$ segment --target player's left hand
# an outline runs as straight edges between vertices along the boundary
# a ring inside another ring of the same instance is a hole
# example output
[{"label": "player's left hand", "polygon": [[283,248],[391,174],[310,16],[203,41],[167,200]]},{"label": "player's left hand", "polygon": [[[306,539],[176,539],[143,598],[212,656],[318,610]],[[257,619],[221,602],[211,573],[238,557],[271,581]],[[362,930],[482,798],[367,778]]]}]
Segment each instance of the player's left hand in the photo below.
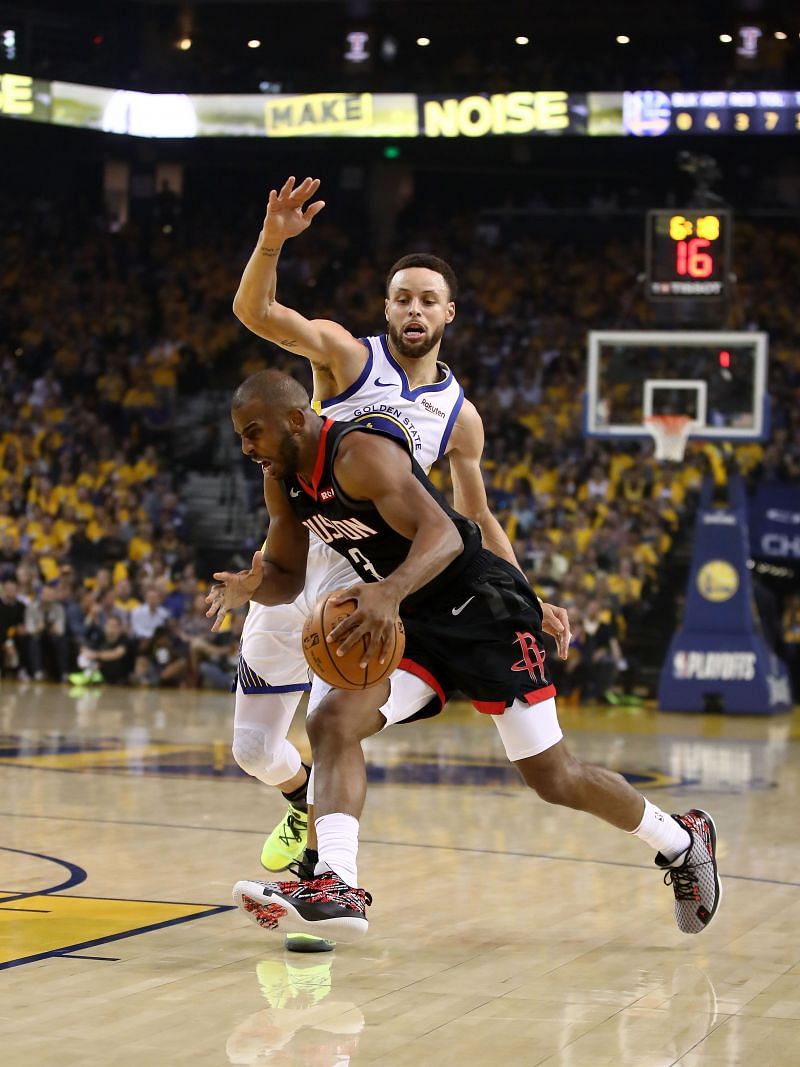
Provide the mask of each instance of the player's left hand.
[{"label": "player's left hand", "polygon": [[360,583],[343,590],[330,598],[329,603],[334,605],[350,600],[357,601],[357,609],[330,631],[326,638],[329,643],[340,643],[335,653],[342,656],[363,637],[367,637],[368,641],[360,666],[365,668],[374,655],[378,655],[380,663],[384,663],[389,654],[396,619],[399,613],[399,600],[392,592],[388,582]]},{"label": "player's left hand", "polygon": [[237,572],[214,572],[213,577],[219,584],[212,586],[204,601],[210,605],[205,617],[216,617],[211,629],[212,632],[218,632],[227,613],[247,603],[261,584],[263,576],[263,561],[261,551],[255,551],[250,569]]},{"label": "player's left hand", "polygon": [[547,603],[541,602],[543,615],[542,622],[542,630],[555,638],[559,657],[562,661],[567,659],[571,637],[570,626],[567,609]]}]

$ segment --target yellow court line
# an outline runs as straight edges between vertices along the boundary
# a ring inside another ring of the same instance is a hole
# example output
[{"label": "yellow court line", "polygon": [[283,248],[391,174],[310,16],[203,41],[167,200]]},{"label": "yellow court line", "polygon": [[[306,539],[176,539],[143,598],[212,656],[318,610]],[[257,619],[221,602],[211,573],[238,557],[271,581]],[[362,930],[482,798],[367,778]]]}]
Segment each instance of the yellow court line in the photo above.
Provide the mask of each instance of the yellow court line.
[{"label": "yellow court line", "polygon": [[218,911],[218,906],[193,904],[53,895],[20,896],[0,893],[0,968],[80,948],[99,944]]},{"label": "yellow court line", "polygon": [[209,748],[208,744],[189,745],[185,744],[151,743],[153,744],[128,746],[110,750],[87,750],[78,752],[34,754],[11,757],[0,757],[0,764],[48,769],[82,769],[130,763],[164,755],[202,752]]}]

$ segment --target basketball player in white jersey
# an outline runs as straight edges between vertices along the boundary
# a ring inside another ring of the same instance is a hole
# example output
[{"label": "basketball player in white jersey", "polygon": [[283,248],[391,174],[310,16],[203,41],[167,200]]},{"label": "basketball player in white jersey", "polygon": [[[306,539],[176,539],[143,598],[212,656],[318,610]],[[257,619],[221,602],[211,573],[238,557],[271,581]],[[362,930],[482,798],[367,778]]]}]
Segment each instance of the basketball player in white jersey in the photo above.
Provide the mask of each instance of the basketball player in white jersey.
[{"label": "basketball player in white jersey", "polygon": [[[298,185],[290,177],[280,191],[271,191],[261,235],[244,272],[233,305],[236,316],[255,334],[308,359],[312,365],[315,410],[330,418],[360,421],[403,437],[424,470],[444,455],[448,456],[456,509],[479,524],[485,546],[517,566],[510,542],[488,507],[480,466],[484,440],[482,421],[450,370],[437,360],[444,331],[455,315],[456,278],[445,261],[423,254],[404,257],[390,270],[385,307],[387,334],[359,340],[335,321],[309,320],[276,300],[276,266],[284,242],[304,232],[325,205],[321,200],[304,207],[319,189],[319,180],[308,178]],[[233,748],[235,760],[247,773],[281,790],[289,802],[288,812],[264,844],[262,865],[276,872],[302,856],[306,843],[308,770],[286,735],[301,695],[310,689],[301,643],[302,622],[324,591],[352,585],[360,579],[345,559],[312,535],[305,591],[293,604],[268,607],[251,602],[243,633],[236,691]],[[543,629],[556,638],[560,656],[567,657],[570,624],[564,609],[544,604]],[[257,552],[253,568],[262,566]]]}]

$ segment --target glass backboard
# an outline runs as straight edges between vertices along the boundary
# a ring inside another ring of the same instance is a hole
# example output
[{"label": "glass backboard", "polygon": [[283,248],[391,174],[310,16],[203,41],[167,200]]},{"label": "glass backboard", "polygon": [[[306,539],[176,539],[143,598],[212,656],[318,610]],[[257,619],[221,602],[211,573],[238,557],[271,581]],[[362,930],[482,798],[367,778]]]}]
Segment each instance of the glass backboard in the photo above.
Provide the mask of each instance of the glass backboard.
[{"label": "glass backboard", "polygon": [[763,440],[769,432],[768,418],[767,373],[768,337],[761,332],[656,331],[591,331],[588,338],[587,383],[585,399],[584,430],[588,436],[623,437],[648,437],[647,421],[650,416],[686,415],[692,419],[691,438],[734,440]]}]

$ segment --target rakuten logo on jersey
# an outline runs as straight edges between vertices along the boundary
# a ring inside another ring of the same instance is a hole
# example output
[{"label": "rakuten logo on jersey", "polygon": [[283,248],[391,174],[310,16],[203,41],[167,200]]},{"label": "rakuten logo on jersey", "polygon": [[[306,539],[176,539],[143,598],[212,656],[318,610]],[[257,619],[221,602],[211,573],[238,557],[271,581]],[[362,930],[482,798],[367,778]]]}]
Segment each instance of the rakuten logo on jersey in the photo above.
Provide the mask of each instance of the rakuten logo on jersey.
[{"label": "rakuten logo on jersey", "polygon": [[690,652],[678,651],[673,658],[673,677],[682,680],[751,680],[755,677],[756,657],[755,652]]},{"label": "rakuten logo on jersey", "polygon": [[441,418],[446,418],[447,416],[443,410],[437,407],[426,398],[423,398],[421,402],[422,407],[429,412]]}]

